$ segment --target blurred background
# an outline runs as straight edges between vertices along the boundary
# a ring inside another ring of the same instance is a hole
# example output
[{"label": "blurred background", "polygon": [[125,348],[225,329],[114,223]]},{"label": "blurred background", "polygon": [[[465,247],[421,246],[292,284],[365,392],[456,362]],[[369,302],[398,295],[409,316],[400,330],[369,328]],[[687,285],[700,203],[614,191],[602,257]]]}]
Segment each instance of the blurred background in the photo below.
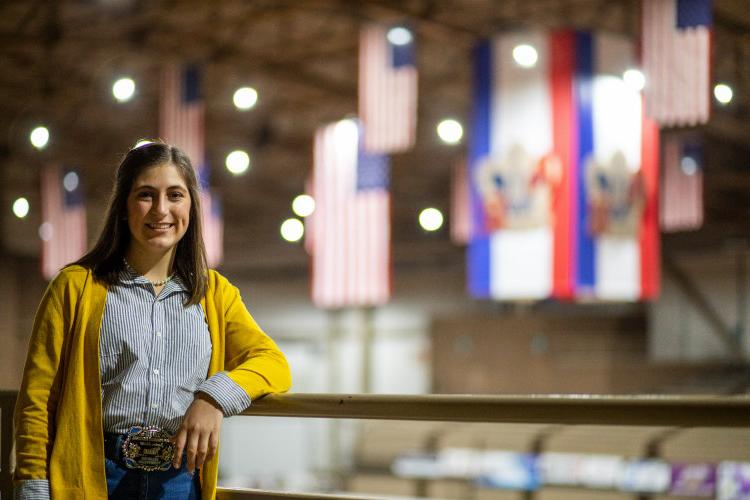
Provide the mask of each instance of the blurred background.
[{"label": "blurred background", "polygon": [[[240,288],[248,310],[289,356],[296,392],[524,394],[540,393],[649,394],[745,394],[750,387],[748,324],[748,240],[750,233],[750,4],[745,0],[280,0],[276,1],[4,0],[0,5],[0,293],[0,388],[18,389],[35,309],[49,279],[97,239],[118,160],[141,140],[163,140],[182,146],[192,158],[204,188],[202,200],[210,262]],[[746,430],[436,425],[237,417],[225,422],[220,482],[226,485],[450,498],[621,498],[750,495],[750,434]],[[486,459],[504,473],[479,480],[472,464]]]}]

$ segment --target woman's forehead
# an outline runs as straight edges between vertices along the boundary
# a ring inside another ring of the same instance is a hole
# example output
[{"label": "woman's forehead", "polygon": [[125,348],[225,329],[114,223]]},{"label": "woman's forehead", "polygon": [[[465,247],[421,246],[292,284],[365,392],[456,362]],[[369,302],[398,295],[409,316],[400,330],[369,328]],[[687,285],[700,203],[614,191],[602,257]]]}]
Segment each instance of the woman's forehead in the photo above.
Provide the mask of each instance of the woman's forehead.
[{"label": "woman's forehead", "polygon": [[163,163],[148,167],[141,172],[136,178],[133,184],[134,188],[146,185],[156,187],[166,187],[179,186],[187,189],[187,182],[179,169],[173,163]]}]

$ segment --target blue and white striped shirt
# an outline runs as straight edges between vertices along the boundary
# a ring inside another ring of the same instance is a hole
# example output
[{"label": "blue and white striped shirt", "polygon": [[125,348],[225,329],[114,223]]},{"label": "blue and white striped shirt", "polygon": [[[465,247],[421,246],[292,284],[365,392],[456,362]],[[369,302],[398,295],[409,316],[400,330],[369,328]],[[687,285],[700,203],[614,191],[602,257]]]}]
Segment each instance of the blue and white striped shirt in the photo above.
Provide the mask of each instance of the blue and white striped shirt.
[{"label": "blue and white striped shirt", "polygon": [[196,392],[205,392],[221,406],[225,416],[237,415],[250,405],[250,397],[222,371],[206,379],[212,349],[206,320],[201,305],[183,306],[189,293],[178,278],[169,281],[157,296],[148,280],[127,266],[120,274],[119,284],[109,287],[100,336],[100,364],[102,387],[102,404],[105,432],[126,433],[132,425],[155,425],[175,433]]},{"label": "blue and white striped shirt", "polygon": [[[252,403],[246,392],[222,371],[206,379],[212,348],[207,324],[202,307],[198,304],[185,307],[184,302],[190,294],[178,278],[169,281],[157,296],[150,282],[127,265],[120,275],[119,283],[109,287],[100,333],[100,365],[102,388],[103,427],[105,432],[125,433],[134,425],[153,425],[161,427],[174,434],[180,426],[182,418],[193,400],[195,392],[204,392],[217,402],[226,417],[241,413]],[[17,500],[49,499],[49,480],[34,479],[22,482],[13,492]]]}]

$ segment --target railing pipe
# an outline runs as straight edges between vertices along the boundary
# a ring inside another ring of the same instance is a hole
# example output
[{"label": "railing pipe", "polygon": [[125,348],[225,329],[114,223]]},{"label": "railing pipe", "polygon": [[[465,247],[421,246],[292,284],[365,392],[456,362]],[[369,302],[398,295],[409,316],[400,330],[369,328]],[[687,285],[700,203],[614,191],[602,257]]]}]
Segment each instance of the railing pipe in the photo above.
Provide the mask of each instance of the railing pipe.
[{"label": "railing pipe", "polygon": [[294,417],[439,421],[506,423],[532,423],[578,425],[638,425],[691,427],[702,426],[725,427],[750,427],[750,396],[676,396],[650,395],[632,396],[582,395],[487,396],[475,395],[423,395],[319,394],[274,394],[256,401],[242,415]]}]

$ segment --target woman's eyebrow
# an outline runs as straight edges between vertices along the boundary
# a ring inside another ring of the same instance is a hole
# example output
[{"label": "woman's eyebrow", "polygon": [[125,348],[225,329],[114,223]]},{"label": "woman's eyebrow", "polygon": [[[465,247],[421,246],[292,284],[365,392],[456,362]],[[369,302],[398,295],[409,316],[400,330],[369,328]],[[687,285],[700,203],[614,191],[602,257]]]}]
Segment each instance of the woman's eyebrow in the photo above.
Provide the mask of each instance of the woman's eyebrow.
[{"label": "woman's eyebrow", "polygon": [[[158,188],[154,186],[146,184],[143,185],[135,186],[134,190],[149,189],[153,190],[158,191]],[[187,191],[187,187],[180,185],[174,185],[166,187],[166,190],[171,190],[178,189],[183,191]]]}]

